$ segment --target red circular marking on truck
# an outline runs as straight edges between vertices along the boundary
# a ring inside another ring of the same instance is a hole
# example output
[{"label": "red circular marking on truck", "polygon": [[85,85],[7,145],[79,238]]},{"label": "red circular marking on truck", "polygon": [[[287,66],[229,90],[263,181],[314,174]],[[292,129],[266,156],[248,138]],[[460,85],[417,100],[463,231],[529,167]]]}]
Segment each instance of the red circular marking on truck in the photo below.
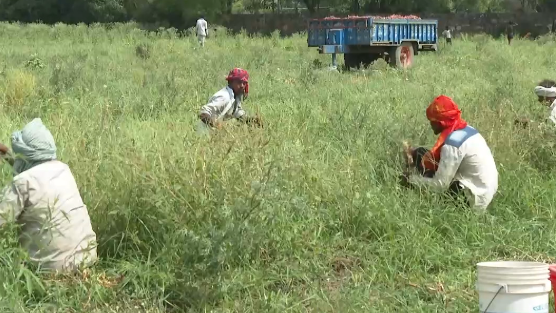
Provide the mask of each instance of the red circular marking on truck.
[{"label": "red circular marking on truck", "polygon": [[400,61],[403,65],[403,67],[407,67],[411,65],[412,63],[412,56],[410,52],[410,48],[408,47],[402,47],[400,53]]}]

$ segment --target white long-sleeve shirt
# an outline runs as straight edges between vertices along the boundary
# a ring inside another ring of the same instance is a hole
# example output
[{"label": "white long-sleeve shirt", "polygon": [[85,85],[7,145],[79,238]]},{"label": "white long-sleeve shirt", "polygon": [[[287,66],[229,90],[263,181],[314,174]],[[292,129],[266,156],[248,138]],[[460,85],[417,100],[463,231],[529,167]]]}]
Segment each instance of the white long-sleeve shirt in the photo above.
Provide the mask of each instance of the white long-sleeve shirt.
[{"label": "white long-sleeve shirt", "polygon": [[68,166],[60,161],[52,160],[38,165],[14,177],[12,183],[4,188],[0,206],[0,225],[10,222],[15,222],[21,225],[19,240],[21,246],[27,250],[32,262],[39,265],[44,269],[65,271],[74,269],[80,265],[90,265],[97,259],[96,246],[96,235],[92,228],[87,208],[83,202],[72,174]]},{"label": "white long-sleeve shirt", "polygon": [[549,120],[556,125],[556,99],[551,105],[549,108]]},{"label": "white long-sleeve shirt", "polygon": [[242,109],[241,102],[241,96],[235,96],[233,90],[228,86],[219,91],[210,98],[208,103],[201,108],[200,113],[207,113],[213,118],[217,120],[227,120],[233,118],[239,118],[245,115],[245,111]]},{"label": "white long-sleeve shirt", "polygon": [[441,149],[441,155],[438,169],[433,178],[429,178],[418,175],[411,175],[409,181],[414,184],[419,185],[427,185],[445,192],[453,181],[459,181],[471,194],[467,194],[472,206],[479,209],[486,210],[498,189],[498,173],[492,153],[485,140],[477,130],[472,127],[468,126],[464,129],[455,131],[449,135]]},{"label": "white long-sleeve shirt", "polygon": [[207,21],[202,18],[201,18],[197,20],[196,24],[196,28],[197,36],[207,36],[208,34],[208,25]]}]

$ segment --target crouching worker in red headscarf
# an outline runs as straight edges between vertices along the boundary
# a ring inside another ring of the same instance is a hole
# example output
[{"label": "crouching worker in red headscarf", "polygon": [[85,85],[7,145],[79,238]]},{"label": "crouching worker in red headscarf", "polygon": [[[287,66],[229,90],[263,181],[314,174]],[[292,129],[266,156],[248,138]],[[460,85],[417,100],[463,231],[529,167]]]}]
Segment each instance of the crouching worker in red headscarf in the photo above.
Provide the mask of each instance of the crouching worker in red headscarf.
[{"label": "crouching worker in red headscarf", "polygon": [[210,98],[208,103],[201,108],[199,116],[200,120],[199,127],[199,132],[206,132],[212,128],[220,128],[223,122],[231,119],[235,119],[248,124],[253,124],[262,128],[262,121],[257,117],[246,117],[245,112],[240,103],[247,98],[249,90],[249,75],[246,70],[239,68],[234,68],[229,74],[226,79],[228,82],[228,86],[220,90]]},{"label": "crouching worker in red headscarf", "polygon": [[431,150],[421,147],[415,149],[408,147],[406,153],[409,165],[417,169],[419,175],[406,173],[401,181],[405,185],[420,185],[433,187],[443,191],[447,190],[451,196],[462,199],[471,207],[486,210],[498,188],[498,172],[490,149],[485,140],[477,130],[469,125],[461,117],[461,112],[455,102],[449,97],[442,95],[434,100],[426,110],[426,114],[432,129],[439,137],[435,145]]}]

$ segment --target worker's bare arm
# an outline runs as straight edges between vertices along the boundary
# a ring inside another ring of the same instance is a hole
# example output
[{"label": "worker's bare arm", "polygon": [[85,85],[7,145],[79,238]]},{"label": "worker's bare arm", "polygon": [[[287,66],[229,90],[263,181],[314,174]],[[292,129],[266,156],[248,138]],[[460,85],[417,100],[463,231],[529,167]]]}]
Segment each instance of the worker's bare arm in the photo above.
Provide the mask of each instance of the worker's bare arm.
[{"label": "worker's bare arm", "polygon": [[453,146],[445,145],[441,148],[441,156],[438,169],[432,178],[425,177],[418,175],[414,175],[410,176],[409,183],[417,185],[424,185],[432,187],[440,191],[446,190],[453,180],[463,159],[461,151]]},{"label": "worker's bare arm", "polygon": [[200,120],[207,125],[212,126],[210,127],[215,127],[216,122],[216,118],[207,113],[201,113],[199,116]]}]

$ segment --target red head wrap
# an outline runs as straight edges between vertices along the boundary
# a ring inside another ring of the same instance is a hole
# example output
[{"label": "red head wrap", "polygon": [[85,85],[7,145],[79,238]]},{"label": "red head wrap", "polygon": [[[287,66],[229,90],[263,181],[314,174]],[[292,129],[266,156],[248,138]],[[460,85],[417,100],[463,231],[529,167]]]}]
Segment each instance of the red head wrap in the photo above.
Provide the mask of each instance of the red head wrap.
[{"label": "red head wrap", "polygon": [[244,93],[245,95],[244,97],[245,99],[249,91],[249,83],[248,85],[249,76],[248,72],[246,70],[239,68],[233,68],[235,69],[231,70],[226,79],[228,81],[239,80],[246,83]]},{"label": "red head wrap", "polygon": [[432,102],[426,110],[426,114],[429,121],[433,122],[437,122],[444,128],[434,146],[423,158],[423,166],[428,169],[433,170],[437,170],[440,159],[440,150],[446,139],[453,131],[465,128],[467,125],[466,121],[461,118],[461,112],[455,102],[449,97],[442,95],[440,95]]}]

